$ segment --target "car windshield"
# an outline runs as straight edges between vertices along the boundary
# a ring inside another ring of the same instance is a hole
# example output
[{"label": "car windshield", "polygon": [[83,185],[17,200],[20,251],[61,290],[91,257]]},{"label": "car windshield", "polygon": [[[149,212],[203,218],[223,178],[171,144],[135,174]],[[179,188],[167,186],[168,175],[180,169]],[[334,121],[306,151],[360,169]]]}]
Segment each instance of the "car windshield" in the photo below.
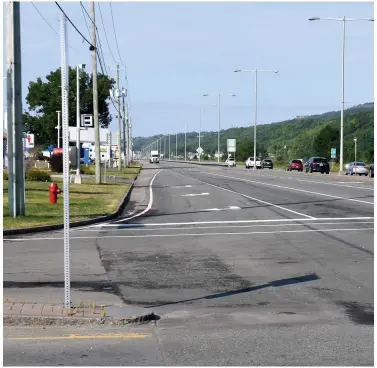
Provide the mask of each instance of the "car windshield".
[{"label": "car windshield", "polygon": [[365,166],[367,165],[363,162],[358,162],[354,164],[357,166]]},{"label": "car windshield", "polygon": [[323,158],[315,158],[314,157],[313,162],[323,163],[327,163],[327,159]]}]

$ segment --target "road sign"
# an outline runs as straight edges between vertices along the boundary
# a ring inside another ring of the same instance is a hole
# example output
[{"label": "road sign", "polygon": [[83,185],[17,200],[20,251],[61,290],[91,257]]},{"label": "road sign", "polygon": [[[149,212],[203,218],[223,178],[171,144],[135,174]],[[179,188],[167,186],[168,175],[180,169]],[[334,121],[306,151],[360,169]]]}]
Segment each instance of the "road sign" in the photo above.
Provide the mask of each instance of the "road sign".
[{"label": "road sign", "polygon": [[227,152],[230,153],[236,152],[236,139],[227,139]]},{"label": "road sign", "polygon": [[34,140],[34,134],[26,134],[25,144],[25,148],[30,149],[28,148],[33,148],[35,147]]},{"label": "road sign", "polygon": [[92,114],[82,114],[81,117],[81,127],[93,127],[94,125],[93,118]]},{"label": "road sign", "polygon": [[336,158],[336,148],[331,148],[331,158]]},{"label": "road sign", "polygon": [[200,156],[203,152],[203,149],[200,147],[198,147],[196,151]]},{"label": "road sign", "polygon": [[53,151],[54,147],[54,145],[53,144],[49,144],[47,148],[50,153]]}]

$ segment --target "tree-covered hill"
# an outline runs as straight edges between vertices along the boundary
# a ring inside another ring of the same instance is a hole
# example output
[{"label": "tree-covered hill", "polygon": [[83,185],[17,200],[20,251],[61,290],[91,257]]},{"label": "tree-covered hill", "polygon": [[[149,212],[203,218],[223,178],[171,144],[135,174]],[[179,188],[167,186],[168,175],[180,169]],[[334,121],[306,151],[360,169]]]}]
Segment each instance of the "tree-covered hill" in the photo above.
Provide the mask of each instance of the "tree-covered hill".
[{"label": "tree-covered hill", "polygon": [[[261,125],[257,125],[257,153],[262,156],[271,155],[276,158],[285,160],[295,158],[306,159],[314,155],[324,156],[330,158],[331,148],[336,148],[338,158],[340,143],[340,110],[322,114],[293,119],[281,122]],[[357,137],[357,143],[358,159],[368,162],[373,162],[374,146],[374,103],[367,103],[345,110],[344,127],[344,162],[351,161],[354,157],[354,137]],[[253,153],[253,127],[239,127],[221,131],[221,151],[225,153],[226,149],[226,139],[237,138],[237,151],[236,155],[238,160],[244,160]],[[217,150],[217,132],[202,132],[201,139],[201,145],[205,153],[213,155]],[[161,136],[152,137],[134,137],[134,150],[138,151]],[[194,152],[198,147],[198,132],[189,132],[187,136],[187,152]],[[178,133],[178,154],[184,155],[184,133]],[[175,154],[175,136],[171,136],[171,152]],[[168,137],[165,142],[168,148]]]}]

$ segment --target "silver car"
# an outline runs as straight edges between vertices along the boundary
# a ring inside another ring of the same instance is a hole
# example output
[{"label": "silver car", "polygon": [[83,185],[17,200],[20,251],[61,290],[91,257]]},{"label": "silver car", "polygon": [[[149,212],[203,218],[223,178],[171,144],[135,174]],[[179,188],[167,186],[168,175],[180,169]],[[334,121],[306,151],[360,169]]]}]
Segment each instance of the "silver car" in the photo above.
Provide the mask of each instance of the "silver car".
[{"label": "silver car", "polygon": [[365,163],[363,162],[351,162],[346,170],[346,175],[363,175],[368,176],[369,171]]}]

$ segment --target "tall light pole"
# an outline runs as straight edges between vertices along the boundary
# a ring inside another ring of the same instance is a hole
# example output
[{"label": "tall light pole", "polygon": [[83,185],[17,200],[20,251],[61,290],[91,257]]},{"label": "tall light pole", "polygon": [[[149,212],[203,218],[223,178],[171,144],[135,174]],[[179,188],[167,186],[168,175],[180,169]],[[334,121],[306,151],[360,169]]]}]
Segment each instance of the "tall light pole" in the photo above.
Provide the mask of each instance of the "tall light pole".
[{"label": "tall light pole", "polygon": [[255,73],[255,94],[254,121],[254,166],[253,168],[255,171],[256,167],[256,160],[257,162],[256,155],[256,143],[257,141],[256,136],[257,116],[257,105],[258,99],[257,101],[258,81],[258,72],[267,72],[278,73],[278,70],[258,69],[253,69],[249,70],[245,69],[236,69],[238,70],[234,70],[234,72],[250,72]]},{"label": "tall light pole", "polygon": [[[220,138],[221,120],[221,95],[218,91],[217,95],[218,99],[217,108],[218,106],[218,163],[220,160]],[[233,94],[227,94],[227,96],[235,97],[237,95]],[[211,95],[208,94],[203,94],[203,97],[207,97]]]},{"label": "tall light pole", "polygon": [[177,132],[176,134],[176,157],[175,157],[177,161]]},{"label": "tall light pole", "polygon": [[170,132],[169,134],[169,161],[171,158],[171,151],[170,146],[171,148],[170,143]]},{"label": "tall light pole", "polygon": [[80,172],[80,162],[81,164],[80,157],[80,129],[81,125],[80,122],[81,118],[80,109],[80,71],[85,69],[85,64],[79,64],[76,68],[76,144],[77,156],[76,165],[77,165],[75,178],[74,179],[74,183],[77,184],[82,184],[82,178]]},{"label": "tall light pole", "polygon": [[200,108],[199,121],[199,149],[198,147],[199,153],[198,151],[199,157],[199,163],[201,160],[201,134],[202,118],[202,108]]},{"label": "tall light pole", "polygon": [[355,154],[355,165],[357,161],[357,139],[355,136],[354,140],[355,146],[354,144]]},{"label": "tall light pole", "polygon": [[56,111],[58,115],[58,125],[54,128],[57,129],[58,133],[57,142],[57,148],[60,148],[60,128],[61,130],[60,121],[60,117],[61,111],[59,110],[57,111]]},{"label": "tall light pole", "polygon": [[341,95],[341,116],[340,139],[340,158],[339,175],[341,175],[343,171],[343,148],[344,142],[343,144],[344,136],[344,106],[345,102],[344,95],[344,76],[345,66],[344,68],[345,60],[345,26],[347,21],[374,21],[374,18],[348,18],[344,17],[340,18],[328,18],[312,17],[308,19],[311,21],[326,20],[333,21],[339,21],[343,23],[342,47],[342,77],[341,90],[342,88]]},{"label": "tall light pole", "polygon": [[185,161],[187,161],[187,123],[185,123]]}]

